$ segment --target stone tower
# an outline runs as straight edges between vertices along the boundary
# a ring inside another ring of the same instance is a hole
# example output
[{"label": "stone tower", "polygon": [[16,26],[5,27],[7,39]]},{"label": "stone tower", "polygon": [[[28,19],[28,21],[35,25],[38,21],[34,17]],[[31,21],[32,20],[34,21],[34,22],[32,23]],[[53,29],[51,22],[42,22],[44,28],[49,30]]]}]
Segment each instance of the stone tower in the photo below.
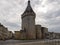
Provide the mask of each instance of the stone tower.
[{"label": "stone tower", "polygon": [[26,34],[26,39],[36,39],[36,35],[35,24],[35,18],[36,16],[30,4],[30,0],[28,2],[28,4],[26,10],[24,12],[21,17],[22,19],[22,30],[25,30]]}]

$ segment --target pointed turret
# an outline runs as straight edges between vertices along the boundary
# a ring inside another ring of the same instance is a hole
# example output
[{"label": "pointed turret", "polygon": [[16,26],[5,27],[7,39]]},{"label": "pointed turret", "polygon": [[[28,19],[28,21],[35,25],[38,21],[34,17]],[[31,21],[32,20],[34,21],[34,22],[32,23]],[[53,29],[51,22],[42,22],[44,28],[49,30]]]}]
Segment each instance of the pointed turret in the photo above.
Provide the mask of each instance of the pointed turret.
[{"label": "pointed turret", "polygon": [[26,38],[26,39],[30,40],[31,39],[36,39],[36,35],[35,24],[35,14],[30,4],[30,0],[28,2],[28,3],[27,7],[23,14],[22,15],[22,30],[24,30]]},{"label": "pointed turret", "polygon": [[27,16],[25,15],[30,15],[35,16],[35,14],[30,4],[30,0],[28,0],[28,4],[26,9],[22,15],[22,17]]},{"label": "pointed turret", "polygon": [[28,5],[25,11],[25,12],[29,13],[30,12],[34,12],[30,4],[30,1],[28,1]]}]

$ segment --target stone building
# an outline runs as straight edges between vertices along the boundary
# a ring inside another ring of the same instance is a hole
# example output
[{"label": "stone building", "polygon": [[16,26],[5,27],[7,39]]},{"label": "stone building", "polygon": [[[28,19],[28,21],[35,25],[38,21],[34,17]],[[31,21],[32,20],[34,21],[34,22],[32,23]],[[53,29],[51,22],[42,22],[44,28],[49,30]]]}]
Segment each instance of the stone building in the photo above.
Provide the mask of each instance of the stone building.
[{"label": "stone building", "polygon": [[0,35],[2,40],[5,39],[9,38],[8,37],[8,33],[7,35],[8,32],[8,29],[5,27],[0,23]]},{"label": "stone building", "polygon": [[36,16],[32,8],[31,9],[30,1],[28,1],[28,5],[26,9],[22,15],[21,17],[22,19],[22,29],[26,31],[26,39],[36,39],[36,35],[35,26],[35,18]]},{"label": "stone building", "polygon": [[41,25],[36,25],[35,29],[36,27],[36,39],[42,39],[42,34]]},{"label": "stone building", "polygon": [[14,38],[15,39],[20,40],[18,39],[22,40],[26,39],[26,35],[24,31],[22,30],[18,31],[15,31]]},{"label": "stone building", "polygon": [[0,23],[0,40],[3,40],[10,39],[10,35],[11,36],[10,34],[13,32],[10,33],[10,31],[8,31],[8,29]]},{"label": "stone building", "polygon": [[[33,10],[30,4],[30,0],[28,1],[28,4],[26,9],[23,14],[21,15],[21,19],[22,19],[22,30],[19,31],[15,31],[15,39],[26,39],[26,40],[30,40],[30,39],[42,39],[45,36],[41,36],[45,34],[45,32],[47,32],[48,30],[47,28],[44,27],[43,29],[41,25],[35,25],[35,18],[36,18],[36,15],[35,12]],[[44,31],[46,31],[44,32]]]},{"label": "stone building", "polygon": [[47,33],[46,34],[46,39],[51,39],[55,38],[55,36],[54,32],[49,32]]},{"label": "stone building", "polygon": [[20,38],[20,31],[15,31],[14,38],[15,39],[19,40]]},{"label": "stone building", "polygon": [[8,31],[8,36],[9,34],[8,39],[13,39],[13,32],[12,31]]},{"label": "stone building", "polygon": [[60,39],[60,33],[54,33],[55,35],[55,39]]},{"label": "stone building", "polygon": [[48,39],[60,39],[60,33],[53,32],[49,32],[45,34],[45,38]]},{"label": "stone building", "polygon": [[41,27],[42,39],[45,39],[46,37],[46,33],[48,33],[48,28],[44,27]]}]

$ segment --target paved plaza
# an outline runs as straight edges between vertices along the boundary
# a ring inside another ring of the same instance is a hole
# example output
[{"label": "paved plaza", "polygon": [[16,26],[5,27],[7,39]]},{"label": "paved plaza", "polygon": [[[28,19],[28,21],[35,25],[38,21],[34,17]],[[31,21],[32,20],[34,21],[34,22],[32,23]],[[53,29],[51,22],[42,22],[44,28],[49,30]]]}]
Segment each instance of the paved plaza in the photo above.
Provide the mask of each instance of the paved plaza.
[{"label": "paved plaza", "polygon": [[46,40],[48,39],[44,40],[12,40],[0,41],[0,45],[19,45],[23,43],[31,43],[29,44],[33,43],[44,42],[49,42],[56,41],[60,41],[60,39],[50,40]]}]

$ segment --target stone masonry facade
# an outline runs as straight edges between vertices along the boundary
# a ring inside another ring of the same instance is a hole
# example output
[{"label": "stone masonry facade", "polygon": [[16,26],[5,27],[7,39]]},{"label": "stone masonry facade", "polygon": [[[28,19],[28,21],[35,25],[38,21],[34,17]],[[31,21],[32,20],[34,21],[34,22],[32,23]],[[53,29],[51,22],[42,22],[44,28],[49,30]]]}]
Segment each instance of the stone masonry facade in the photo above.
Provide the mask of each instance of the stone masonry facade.
[{"label": "stone masonry facade", "polygon": [[0,23],[0,40],[4,40],[11,39],[13,34],[12,31],[8,31],[8,28],[7,28]]},{"label": "stone masonry facade", "polygon": [[[23,14],[21,15],[21,19],[22,19],[22,30],[18,32],[15,31],[15,34],[17,33],[17,35],[15,35],[15,39],[26,39],[26,40],[41,39],[44,37],[44,32],[42,32],[42,30],[44,31],[44,30],[47,30],[48,31],[48,29],[45,28],[45,27],[42,29],[41,25],[35,25],[35,18],[36,18],[36,15],[31,6],[31,8],[30,1],[28,1],[28,4],[26,9]],[[18,36],[18,35],[20,35]],[[16,37],[18,37],[16,38]],[[18,34],[19,33],[19,34]],[[19,37],[20,36],[20,37]]]}]

